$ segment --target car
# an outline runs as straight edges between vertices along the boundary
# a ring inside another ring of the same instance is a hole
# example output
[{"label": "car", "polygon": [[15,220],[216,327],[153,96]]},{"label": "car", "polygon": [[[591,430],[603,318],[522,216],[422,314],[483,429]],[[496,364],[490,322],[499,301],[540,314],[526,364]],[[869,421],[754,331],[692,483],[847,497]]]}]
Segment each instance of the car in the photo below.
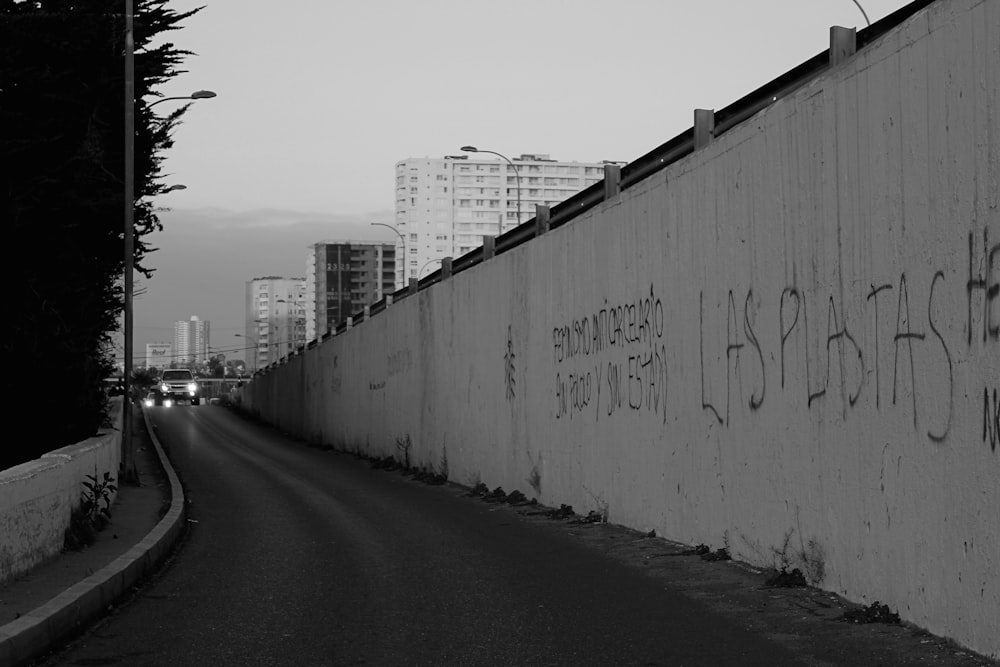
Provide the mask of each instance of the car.
[{"label": "car", "polygon": [[187,369],[166,369],[162,373],[156,388],[155,405],[163,405],[178,404],[182,402],[186,402],[194,406],[199,405],[201,400],[201,389],[192,372]]},{"label": "car", "polygon": [[148,408],[161,405],[164,407],[170,407],[174,404],[174,400],[169,398],[160,400],[157,391],[149,391],[143,399],[143,406]]}]

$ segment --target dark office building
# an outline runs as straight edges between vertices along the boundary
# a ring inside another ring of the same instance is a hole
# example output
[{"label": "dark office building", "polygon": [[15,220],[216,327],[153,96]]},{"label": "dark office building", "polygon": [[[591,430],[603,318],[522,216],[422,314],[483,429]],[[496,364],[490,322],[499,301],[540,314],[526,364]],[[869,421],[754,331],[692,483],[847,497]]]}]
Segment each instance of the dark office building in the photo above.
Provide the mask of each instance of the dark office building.
[{"label": "dark office building", "polygon": [[311,247],[307,262],[306,290],[307,294],[307,338],[314,339],[335,328],[348,317],[377,301],[385,294],[394,292],[395,266],[395,245],[382,243],[345,241],[316,243]]}]

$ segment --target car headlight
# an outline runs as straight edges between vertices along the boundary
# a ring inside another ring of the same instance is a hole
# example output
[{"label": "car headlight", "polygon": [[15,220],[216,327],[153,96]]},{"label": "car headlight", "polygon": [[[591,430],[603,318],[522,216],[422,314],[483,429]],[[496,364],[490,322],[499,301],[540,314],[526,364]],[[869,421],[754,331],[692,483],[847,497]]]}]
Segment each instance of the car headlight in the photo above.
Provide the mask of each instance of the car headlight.
[{"label": "car headlight", "polygon": [[174,402],[170,399],[165,399],[163,402],[163,407],[167,407],[168,408],[172,406]]},{"label": "car headlight", "polygon": [[145,407],[153,407],[155,402],[151,399],[145,399],[144,402]]},{"label": "car headlight", "polygon": [[163,382],[160,386],[160,390],[163,392],[169,392],[170,388],[168,384]]},{"label": "car headlight", "polygon": [[192,393],[196,392],[197,390],[197,384],[192,382],[187,385],[187,389]]}]

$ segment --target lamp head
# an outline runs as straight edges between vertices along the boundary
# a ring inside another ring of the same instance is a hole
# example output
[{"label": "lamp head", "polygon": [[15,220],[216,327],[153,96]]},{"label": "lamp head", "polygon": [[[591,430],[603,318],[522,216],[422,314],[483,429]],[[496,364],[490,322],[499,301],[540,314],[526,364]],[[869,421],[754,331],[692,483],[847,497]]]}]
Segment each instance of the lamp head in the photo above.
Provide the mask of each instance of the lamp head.
[{"label": "lamp head", "polygon": [[478,151],[477,147],[469,145],[465,145],[467,146],[462,146],[460,150],[466,152],[470,152],[474,153]]},{"label": "lamp head", "polygon": [[203,99],[216,97],[218,95],[214,92],[209,90],[201,90],[193,92],[190,96],[191,99]]}]

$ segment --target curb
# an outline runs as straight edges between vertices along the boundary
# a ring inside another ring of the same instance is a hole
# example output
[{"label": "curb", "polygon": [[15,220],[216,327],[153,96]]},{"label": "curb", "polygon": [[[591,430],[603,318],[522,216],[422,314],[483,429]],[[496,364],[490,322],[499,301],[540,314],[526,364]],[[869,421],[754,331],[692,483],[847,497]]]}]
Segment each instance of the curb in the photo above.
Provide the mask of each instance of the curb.
[{"label": "curb", "polygon": [[129,588],[161,562],[180,536],[186,515],[183,489],[151,425],[146,408],[141,408],[145,425],[170,484],[171,501],[169,510],[147,536],[125,553],[92,575],[72,586],[43,605],[15,620],[0,627],[0,665],[11,666],[25,663],[42,655],[81,626],[102,615],[110,604],[122,596]]}]

